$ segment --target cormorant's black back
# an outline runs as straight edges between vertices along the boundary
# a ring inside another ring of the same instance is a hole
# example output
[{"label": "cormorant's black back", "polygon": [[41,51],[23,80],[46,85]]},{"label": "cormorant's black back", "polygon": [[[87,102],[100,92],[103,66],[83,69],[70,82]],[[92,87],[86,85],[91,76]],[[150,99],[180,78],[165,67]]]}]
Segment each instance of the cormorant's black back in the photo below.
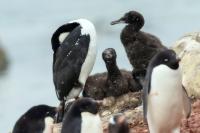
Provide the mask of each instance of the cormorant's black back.
[{"label": "cormorant's black back", "polygon": [[79,85],[79,84],[78,80],[81,69],[81,67],[84,62],[87,55],[88,50],[90,41],[90,39],[89,35],[82,35],[81,32],[81,28],[83,28],[79,25],[73,29],[65,39],[60,45],[57,49],[54,54],[53,73],[53,77],[56,90],[57,94],[59,100],[62,100],[64,97],[68,95],[68,94],[74,86]]}]

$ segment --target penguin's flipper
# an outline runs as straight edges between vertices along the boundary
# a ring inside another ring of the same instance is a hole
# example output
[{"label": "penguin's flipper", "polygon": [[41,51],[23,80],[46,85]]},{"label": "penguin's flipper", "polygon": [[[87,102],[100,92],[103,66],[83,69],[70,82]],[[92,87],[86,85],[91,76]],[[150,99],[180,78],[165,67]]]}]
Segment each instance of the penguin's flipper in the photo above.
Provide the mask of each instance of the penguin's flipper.
[{"label": "penguin's flipper", "polygon": [[147,115],[148,101],[148,95],[150,91],[150,88],[151,84],[150,83],[151,79],[151,75],[152,71],[153,70],[149,69],[146,74],[146,75],[143,87],[143,109],[144,121],[147,122]]},{"label": "penguin's flipper", "polygon": [[[145,84],[144,82],[143,95],[143,113],[144,121],[147,122],[147,113],[148,99],[148,89]],[[145,82],[146,82],[146,81],[145,80]]]},{"label": "penguin's flipper", "polygon": [[184,108],[183,109],[185,110],[183,110],[186,117],[187,118],[190,116],[191,112],[191,102],[190,98],[189,98],[186,90],[184,86],[182,86],[183,90],[183,102],[184,106],[183,104]]}]

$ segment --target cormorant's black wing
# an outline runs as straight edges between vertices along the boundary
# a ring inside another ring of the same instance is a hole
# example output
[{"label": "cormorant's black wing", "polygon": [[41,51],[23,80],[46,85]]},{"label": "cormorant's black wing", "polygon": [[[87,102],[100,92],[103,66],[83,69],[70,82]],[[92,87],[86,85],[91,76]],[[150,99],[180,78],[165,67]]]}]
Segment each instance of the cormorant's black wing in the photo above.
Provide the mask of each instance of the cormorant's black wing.
[{"label": "cormorant's black wing", "polygon": [[78,26],[71,32],[70,33],[64,41],[58,48],[55,54],[56,54],[54,59],[53,70],[54,82],[57,94],[59,100],[62,100],[65,95],[66,97],[76,83],[78,83],[78,80],[81,69],[81,67],[84,62],[87,55],[88,50],[89,46],[90,39],[89,35],[81,35],[81,28],[82,27]]}]

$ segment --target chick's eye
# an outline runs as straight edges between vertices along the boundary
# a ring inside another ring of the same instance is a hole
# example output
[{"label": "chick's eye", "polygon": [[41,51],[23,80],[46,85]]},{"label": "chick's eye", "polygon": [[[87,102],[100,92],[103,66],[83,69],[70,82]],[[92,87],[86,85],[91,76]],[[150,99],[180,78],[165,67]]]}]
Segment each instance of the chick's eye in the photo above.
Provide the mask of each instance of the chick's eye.
[{"label": "chick's eye", "polygon": [[136,21],[139,21],[139,18],[137,16]]},{"label": "chick's eye", "polygon": [[168,59],[166,58],[165,57],[164,62],[168,62]]}]

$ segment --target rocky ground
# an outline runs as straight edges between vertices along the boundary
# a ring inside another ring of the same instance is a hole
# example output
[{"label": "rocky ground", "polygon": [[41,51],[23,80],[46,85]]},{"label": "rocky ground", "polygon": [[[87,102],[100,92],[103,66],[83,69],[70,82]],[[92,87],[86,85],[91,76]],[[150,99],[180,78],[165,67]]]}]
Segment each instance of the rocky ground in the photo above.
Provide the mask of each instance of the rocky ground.
[{"label": "rocky ground", "polygon": [[[192,105],[192,112],[190,118],[187,120],[183,120],[181,126],[181,133],[200,133],[200,100],[195,100]],[[144,124],[143,120],[141,107],[135,109],[131,109],[131,108],[123,112],[126,116],[128,120],[131,131],[131,133],[148,133],[148,126],[145,124]],[[107,133],[107,120],[104,115],[103,119],[104,121],[104,133]]]},{"label": "rocky ground", "polygon": [[[121,96],[116,99],[113,97],[111,97],[105,98],[103,102],[103,106],[100,111],[100,115],[103,123],[104,133],[108,133],[108,129],[107,131],[108,126],[108,122],[111,116],[116,113],[123,113],[126,117],[129,124],[130,129],[130,133],[148,133],[148,125],[143,122],[143,117],[142,106],[140,106],[142,102],[141,99],[141,92],[137,92],[133,93],[134,92],[130,92]],[[192,109],[191,116],[186,121],[186,119],[182,121],[181,128],[181,133],[200,133],[200,99],[199,99],[192,101]],[[54,124],[53,133],[60,133],[61,129],[61,125],[60,123],[58,124]]]},{"label": "rocky ground", "polygon": [[[181,62],[180,64],[183,76],[183,84],[191,98],[196,98],[196,100],[193,100],[192,105],[192,110],[191,115],[187,120],[183,120],[181,126],[181,133],[200,133],[200,81],[200,59],[199,61],[200,55],[200,32],[193,32],[195,33],[190,33],[182,37],[174,43],[172,49],[174,49],[179,57],[181,58]],[[120,106],[118,107],[113,107],[118,109],[116,111],[124,113],[127,118],[130,125],[131,133],[147,133],[148,131],[148,127],[147,125],[143,123],[143,119],[142,108],[139,108],[135,109],[135,106],[141,104],[141,99],[137,97],[135,97],[135,105],[131,105],[130,102],[129,102],[122,104],[126,107]],[[110,111],[105,109],[101,115],[102,115],[102,119],[104,123],[104,133],[107,133],[107,123],[108,119],[111,115],[111,114],[115,112],[108,112]],[[132,96],[129,94],[125,94],[124,98],[129,99],[131,99]],[[124,100],[120,98],[120,99],[119,103]],[[129,105],[128,107],[127,109],[127,105]],[[125,110],[122,109],[125,108]]]}]

